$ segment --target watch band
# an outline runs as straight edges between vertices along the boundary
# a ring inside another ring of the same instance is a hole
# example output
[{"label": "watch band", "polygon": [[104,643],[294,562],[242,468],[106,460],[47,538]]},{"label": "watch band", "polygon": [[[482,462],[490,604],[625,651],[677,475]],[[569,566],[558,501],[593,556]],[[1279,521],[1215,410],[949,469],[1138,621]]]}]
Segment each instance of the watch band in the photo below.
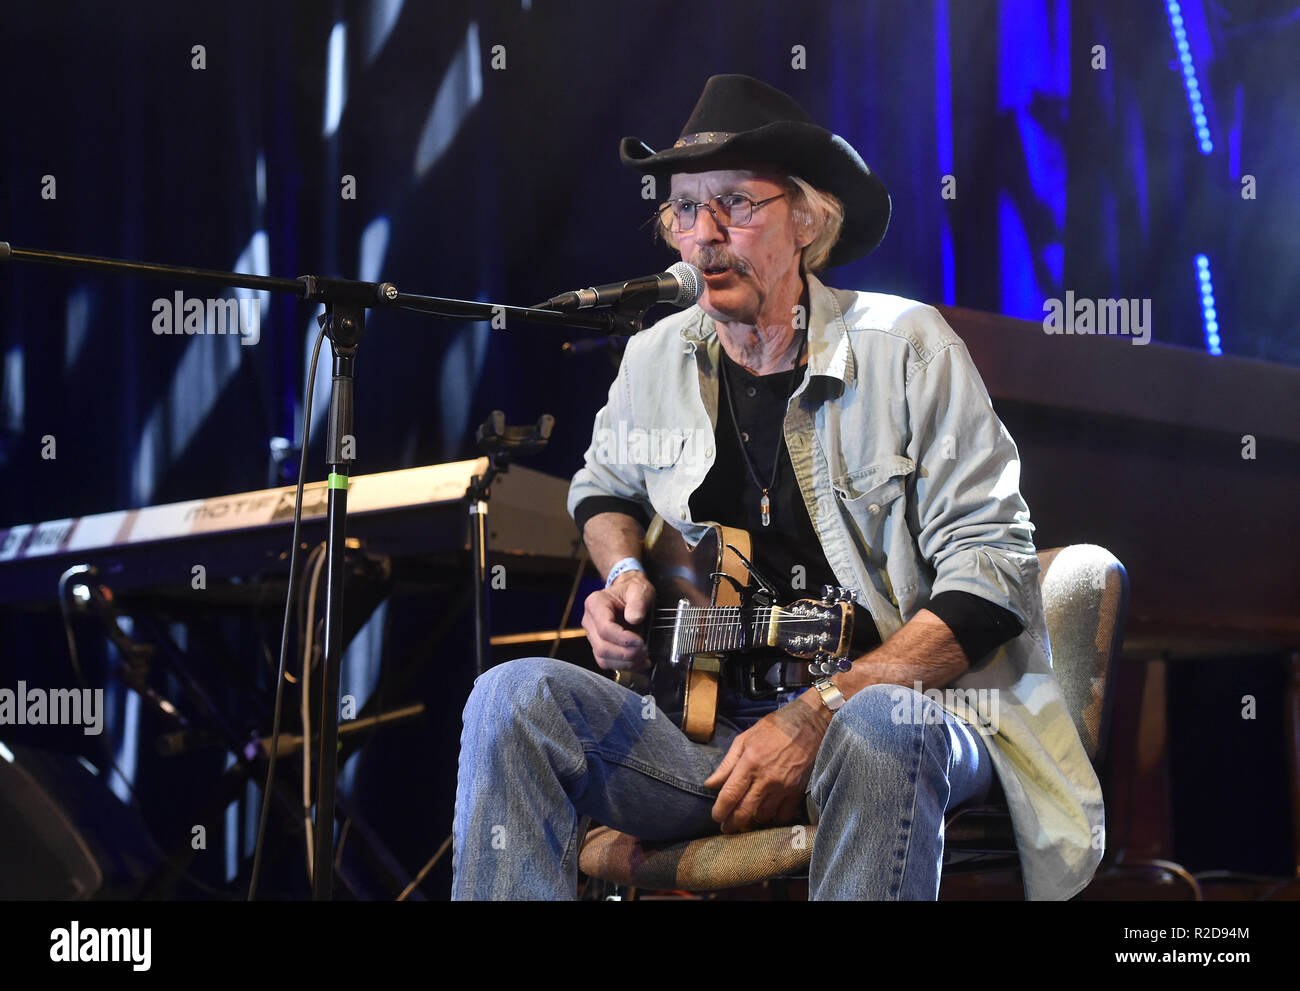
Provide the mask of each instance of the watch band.
[{"label": "watch band", "polygon": [[824,705],[833,713],[843,706],[846,700],[842,693],[829,678],[824,678],[814,682],[814,687],[817,691]]}]

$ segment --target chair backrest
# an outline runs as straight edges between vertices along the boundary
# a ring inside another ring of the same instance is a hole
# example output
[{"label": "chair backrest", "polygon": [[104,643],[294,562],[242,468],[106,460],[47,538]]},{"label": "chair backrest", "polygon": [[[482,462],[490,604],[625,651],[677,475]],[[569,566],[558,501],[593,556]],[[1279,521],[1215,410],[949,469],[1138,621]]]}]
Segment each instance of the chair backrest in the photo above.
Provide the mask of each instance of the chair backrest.
[{"label": "chair backrest", "polygon": [[1121,562],[1105,548],[1090,544],[1079,544],[1039,551],[1040,584],[1053,661],[1054,671],[1083,744],[1095,768],[1103,762],[1110,710],[1109,676],[1123,640],[1128,615],[1129,585],[1127,573]]}]

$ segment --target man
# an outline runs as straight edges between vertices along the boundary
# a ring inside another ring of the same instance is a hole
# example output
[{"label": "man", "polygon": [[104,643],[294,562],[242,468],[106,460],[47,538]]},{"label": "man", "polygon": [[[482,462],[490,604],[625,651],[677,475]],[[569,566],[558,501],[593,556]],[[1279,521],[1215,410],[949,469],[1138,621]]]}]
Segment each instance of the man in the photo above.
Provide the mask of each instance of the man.
[{"label": "man", "polygon": [[[885,232],[891,206],[885,188],[846,142],[814,124],[791,98],[755,79],[713,76],[675,146],[658,154],[636,139],[623,140],[622,160],[670,186],[657,218],[664,238],[704,273],[699,303],[632,338],[593,436],[634,429],[704,439],[676,452],[652,444],[641,460],[607,456],[595,440],[571,486],[568,504],[607,588],[588,597],[583,623],[599,666],[617,672],[646,666],[643,627],[655,595],[639,560],[645,524],[653,511],[694,543],[708,521],[743,527],[755,537],[754,564],[793,597],[823,582],[855,589],[878,645],[854,658],[850,668],[807,687],[783,674],[781,704],[750,699],[732,683],[713,739],[693,743],[667,718],[648,718],[641,696],[592,671],[535,657],[499,666],[479,678],[465,709],[454,831],[453,898],[573,898],[583,817],[653,841],[795,822],[806,805],[818,823],[808,878],[812,899],[937,897],[946,813],[999,789],[1009,803],[1029,897],[1068,898],[1088,883],[1101,856],[1101,791],[1051,672],[1028,512],[1018,490],[1018,456],[962,343],[933,308],[893,296],[830,290],[812,273],[872,251]],[[967,690],[939,703],[920,692],[946,686]]]}]

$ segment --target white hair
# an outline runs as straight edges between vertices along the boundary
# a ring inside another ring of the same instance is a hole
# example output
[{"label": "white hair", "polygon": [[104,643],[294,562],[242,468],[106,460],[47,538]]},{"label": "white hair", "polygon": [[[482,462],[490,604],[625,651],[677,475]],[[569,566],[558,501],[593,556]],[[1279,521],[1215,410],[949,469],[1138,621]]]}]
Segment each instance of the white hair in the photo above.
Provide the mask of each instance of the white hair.
[{"label": "white hair", "polygon": [[832,194],[816,188],[799,176],[789,176],[788,181],[791,188],[791,213],[796,223],[802,230],[814,232],[812,241],[803,249],[800,265],[802,273],[819,271],[825,267],[834,246],[838,240],[843,226],[844,210],[842,202]]}]

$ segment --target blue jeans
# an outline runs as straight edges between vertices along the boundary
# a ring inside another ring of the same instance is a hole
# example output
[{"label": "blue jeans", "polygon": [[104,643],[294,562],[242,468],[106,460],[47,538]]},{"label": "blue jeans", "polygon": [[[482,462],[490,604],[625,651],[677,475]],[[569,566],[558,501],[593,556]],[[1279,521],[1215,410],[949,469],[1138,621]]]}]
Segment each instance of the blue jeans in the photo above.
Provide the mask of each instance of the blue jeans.
[{"label": "blue jeans", "polygon": [[[646,840],[673,840],[719,833],[711,814],[717,794],[701,784],[720,763],[740,728],[722,717],[709,744],[693,743],[654,705],[604,676],[561,660],[526,658],[499,665],[478,678],[464,710],[453,832],[453,899],[571,899],[576,897],[579,827],[583,816]],[[819,819],[808,876],[811,899],[936,899],[941,871],[944,815],[960,805],[984,799],[994,776],[981,735],[932,701],[900,686],[876,685],[855,694],[834,716],[818,753],[808,790]]]}]

